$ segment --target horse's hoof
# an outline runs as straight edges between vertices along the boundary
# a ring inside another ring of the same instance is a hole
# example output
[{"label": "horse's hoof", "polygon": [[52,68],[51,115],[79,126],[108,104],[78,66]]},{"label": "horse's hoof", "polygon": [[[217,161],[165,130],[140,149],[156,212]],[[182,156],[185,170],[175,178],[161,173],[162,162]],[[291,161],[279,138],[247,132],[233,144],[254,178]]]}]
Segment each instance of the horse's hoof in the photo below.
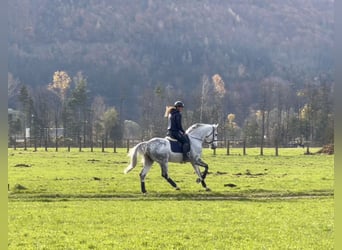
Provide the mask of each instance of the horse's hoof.
[{"label": "horse's hoof", "polygon": [[180,188],[178,187],[176,187],[175,190],[180,190]]},{"label": "horse's hoof", "polygon": [[206,188],[206,191],[209,192],[212,190],[210,188]]},{"label": "horse's hoof", "polygon": [[201,178],[197,178],[196,182],[199,183],[201,183],[202,179]]}]

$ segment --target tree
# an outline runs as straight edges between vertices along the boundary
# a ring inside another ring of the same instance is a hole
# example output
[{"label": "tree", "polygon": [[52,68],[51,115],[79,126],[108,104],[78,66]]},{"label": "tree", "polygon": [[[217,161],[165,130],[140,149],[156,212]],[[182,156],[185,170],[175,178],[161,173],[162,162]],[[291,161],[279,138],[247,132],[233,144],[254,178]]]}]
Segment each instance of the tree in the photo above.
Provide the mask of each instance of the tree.
[{"label": "tree", "polygon": [[316,143],[320,145],[334,142],[333,141],[333,122],[334,118],[332,108],[332,95],[333,91],[332,82],[327,76],[321,75],[311,80],[306,81],[305,87],[300,93],[300,97],[302,100],[302,105],[300,109],[300,113],[299,117],[302,125],[302,130],[306,141],[310,141],[312,144]]},{"label": "tree", "polygon": [[210,86],[209,80],[207,75],[204,75],[202,78],[201,90],[200,101],[201,99],[200,108],[200,115],[199,122],[204,122],[204,120],[206,120],[204,116],[207,111],[208,106],[208,102]]},{"label": "tree", "polygon": [[211,77],[211,82],[206,74],[202,78],[201,90],[200,99],[201,101],[199,110],[200,116],[199,121],[209,123],[219,123],[224,121],[223,116],[223,105],[222,101],[226,93],[225,85],[223,80],[219,74],[216,74]]},{"label": "tree", "polygon": [[22,122],[20,119],[20,113],[19,111],[15,111],[11,109],[8,113],[8,127],[9,129],[8,133],[9,143],[12,144],[14,143],[17,137],[22,131]]},{"label": "tree", "polygon": [[157,136],[164,136],[166,132],[166,122],[165,117],[163,117],[164,110],[165,104],[166,91],[164,87],[160,85],[157,85],[154,90],[153,97],[152,107],[153,107],[150,113],[151,119],[151,123],[153,123],[153,132],[152,137]]},{"label": "tree", "polygon": [[14,107],[17,100],[15,100],[19,93],[20,89],[20,81],[14,77],[11,73],[8,73],[8,106],[11,107],[11,106]]},{"label": "tree", "polygon": [[317,105],[315,106],[316,112],[315,135],[315,139],[320,145],[324,145],[329,143],[333,143],[334,139],[334,122],[333,101],[332,103],[333,97],[332,95],[333,91],[332,80],[328,76],[323,74],[317,77],[318,87],[318,96],[316,97],[316,101]]},{"label": "tree", "polygon": [[158,85],[153,88],[148,88],[143,91],[141,98],[141,102],[142,116],[140,124],[142,125],[143,131],[143,138],[151,138],[157,136],[164,136],[166,132],[166,128],[167,122],[163,115],[165,111],[165,106],[167,106],[166,97],[169,96],[168,89]]},{"label": "tree", "polygon": [[54,119],[55,133],[56,151],[58,147],[57,141],[58,135],[57,128],[58,130],[60,120],[62,119],[63,126],[64,130],[64,138],[66,135],[66,126],[65,122],[66,112],[65,101],[68,89],[70,88],[71,79],[68,74],[64,71],[56,71],[53,76],[52,83],[49,83],[47,88],[59,98],[57,99],[53,99],[55,108],[54,110],[55,112]]},{"label": "tree", "polygon": [[33,109],[33,100],[31,96],[30,96],[27,88],[26,85],[22,85],[22,86],[20,89],[19,97],[19,101],[21,105],[21,110],[24,116],[23,117],[23,124],[22,128],[24,129],[23,134],[24,132],[24,138],[26,138],[26,130],[24,130],[28,127],[31,127],[31,118],[33,114],[34,110]]},{"label": "tree", "polygon": [[289,82],[279,77],[267,77],[262,80],[261,85],[261,90],[260,103],[261,129],[261,137],[260,154],[263,155],[263,148],[265,144],[265,141],[271,145],[274,145],[276,149],[276,155],[278,152],[278,148],[279,144],[283,144],[286,140],[286,124],[287,120],[286,117],[288,117],[287,112],[290,112],[289,104],[289,100],[290,96]]},{"label": "tree", "polygon": [[243,130],[243,135],[246,142],[249,146],[255,146],[260,145],[260,127],[258,121],[258,112],[256,112],[253,110],[252,110],[247,118],[244,123]]},{"label": "tree", "polygon": [[140,139],[142,134],[141,128],[139,124],[131,120],[125,120],[124,123],[124,133],[123,138],[126,139]]},{"label": "tree", "polygon": [[214,116],[212,121],[210,122],[213,123],[224,123],[223,106],[223,98],[225,97],[226,93],[225,83],[219,74],[216,74],[212,76],[212,81],[214,89],[213,100],[213,112]]},{"label": "tree", "polygon": [[105,128],[104,125],[104,114],[106,110],[106,106],[104,100],[102,96],[96,96],[93,101],[91,107],[92,117],[91,121],[92,127],[92,134],[95,138],[95,142],[101,141],[99,140],[104,137]]},{"label": "tree", "polygon": [[58,98],[55,94],[48,90],[44,87],[36,87],[32,95],[34,101],[35,119],[35,129],[37,138],[39,138],[41,144],[44,138],[44,143],[48,143],[50,141],[49,128],[54,126],[54,113],[56,108],[55,104],[59,102]]},{"label": "tree", "polygon": [[88,122],[90,122],[89,115],[90,112],[88,104],[87,85],[87,81],[81,72],[78,72],[76,76],[75,76],[73,80],[75,84],[75,89],[72,90],[71,95],[68,101],[68,113],[67,111],[68,128],[71,132],[75,139],[79,140],[82,136],[84,145],[86,144],[87,131],[88,126]]},{"label": "tree", "polygon": [[263,149],[265,145],[265,140],[267,137],[268,133],[268,123],[269,119],[266,118],[269,116],[271,107],[270,106],[270,99],[271,101],[270,94],[270,90],[272,89],[271,82],[266,79],[266,80],[262,81],[261,83],[260,90],[261,94],[260,99],[260,108],[258,112],[258,115],[261,119],[261,123],[260,144],[260,155],[263,155]]},{"label": "tree", "polygon": [[103,117],[104,121],[105,137],[106,143],[108,139],[110,139],[114,140],[116,135],[119,134],[117,133],[119,132],[114,129],[118,129],[119,122],[118,117],[118,113],[115,107],[109,107],[105,112]]},{"label": "tree", "polygon": [[271,101],[271,107],[270,114],[268,118],[269,119],[268,123],[270,127],[269,132],[270,141],[273,142],[276,149],[276,156],[278,153],[278,148],[280,144],[284,144],[286,140],[286,133],[285,129],[287,120],[285,119],[287,116],[286,112],[289,112],[288,108],[289,90],[289,82],[284,80],[279,77],[271,77],[267,79],[270,81],[271,87],[271,91],[270,95]]},{"label": "tree", "polygon": [[53,82],[48,85],[48,89],[52,91],[58,95],[63,103],[65,99],[67,91],[70,87],[71,79],[68,74],[64,71],[55,71],[53,77]]},{"label": "tree", "polygon": [[225,123],[226,129],[227,135],[228,133],[228,138],[232,140],[235,140],[238,135],[239,129],[240,129],[235,121],[235,114],[232,114],[232,113],[228,115]]}]

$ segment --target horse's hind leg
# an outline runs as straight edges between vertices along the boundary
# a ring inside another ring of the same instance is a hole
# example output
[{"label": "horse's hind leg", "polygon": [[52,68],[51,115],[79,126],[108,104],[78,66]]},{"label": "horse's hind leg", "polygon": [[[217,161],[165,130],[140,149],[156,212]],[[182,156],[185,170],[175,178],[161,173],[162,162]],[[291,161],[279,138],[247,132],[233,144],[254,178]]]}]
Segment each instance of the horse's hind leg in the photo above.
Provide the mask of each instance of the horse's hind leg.
[{"label": "horse's hind leg", "polygon": [[162,172],[162,177],[166,179],[169,184],[177,190],[181,190],[180,189],[174,181],[169,177],[168,172],[168,164],[166,163],[162,163],[160,164]]},{"label": "horse's hind leg", "polygon": [[151,168],[152,164],[153,164],[153,160],[149,158],[149,157],[145,155],[143,159],[143,168],[141,172],[140,173],[141,188],[141,192],[145,194],[147,191],[146,192],[145,182],[145,178],[147,174]]},{"label": "horse's hind leg", "polygon": [[195,172],[199,178],[197,179],[197,183],[201,182],[203,180],[199,167],[197,163],[192,163],[193,169],[194,167]]}]

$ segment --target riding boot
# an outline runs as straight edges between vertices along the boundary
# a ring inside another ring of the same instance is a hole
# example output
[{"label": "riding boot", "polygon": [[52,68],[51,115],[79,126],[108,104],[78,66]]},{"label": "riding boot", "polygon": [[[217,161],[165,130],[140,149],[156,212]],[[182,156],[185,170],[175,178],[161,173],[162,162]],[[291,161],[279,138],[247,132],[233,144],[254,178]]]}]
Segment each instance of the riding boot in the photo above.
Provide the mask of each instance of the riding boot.
[{"label": "riding boot", "polygon": [[185,162],[189,160],[188,154],[183,152],[183,162]]},{"label": "riding boot", "polygon": [[189,148],[189,144],[185,143],[184,143],[182,148],[183,150],[183,161],[185,162],[190,160]]}]

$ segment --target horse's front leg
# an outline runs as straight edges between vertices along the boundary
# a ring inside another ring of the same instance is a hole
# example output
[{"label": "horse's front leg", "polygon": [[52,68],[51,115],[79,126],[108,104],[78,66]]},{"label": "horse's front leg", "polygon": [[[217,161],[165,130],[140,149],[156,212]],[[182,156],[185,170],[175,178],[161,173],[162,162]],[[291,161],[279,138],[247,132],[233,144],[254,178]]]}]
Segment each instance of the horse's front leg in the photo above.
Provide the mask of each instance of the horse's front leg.
[{"label": "horse's front leg", "polygon": [[202,179],[204,180],[206,177],[207,176],[209,167],[207,163],[204,162],[200,159],[198,159],[198,164],[203,167],[204,167],[204,172],[202,174]]},{"label": "horse's front leg", "polygon": [[[205,180],[206,176],[208,172],[208,165],[202,161],[201,160],[191,164],[193,165],[195,171],[199,178],[195,181],[197,181],[197,183],[201,183],[202,185],[206,190],[207,191],[211,191],[207,186]],[[203,166],[205,168],[205,172],[204,170],[203,175],[200,171],[199,166]]]}]

